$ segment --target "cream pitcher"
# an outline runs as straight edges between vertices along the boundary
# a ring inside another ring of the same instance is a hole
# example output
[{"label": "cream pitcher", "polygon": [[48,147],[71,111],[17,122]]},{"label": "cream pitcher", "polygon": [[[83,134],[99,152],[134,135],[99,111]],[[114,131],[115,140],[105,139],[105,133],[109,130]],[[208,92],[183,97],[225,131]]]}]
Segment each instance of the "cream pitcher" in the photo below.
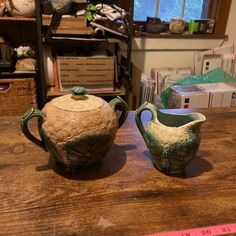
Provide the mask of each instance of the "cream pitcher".
[{"label": "cream pitcher", "polygon": [[[174,174],[178,173],[183,172],[185,168],[192,160],[196,154],[200,143],[200,127],[202,123],[206,120],[205,116],[201,113],[195,112],[188,114],[171,114],[163,113],[152,104],[146,102],[137,109],[135,118],[136,124],[151,154],[152,158],[153,165],[161,171],[168,174]],[[141,118],[142,112],[146,110],[151,111],[152,117],[148,124],[146,130],[144,127]]]}]

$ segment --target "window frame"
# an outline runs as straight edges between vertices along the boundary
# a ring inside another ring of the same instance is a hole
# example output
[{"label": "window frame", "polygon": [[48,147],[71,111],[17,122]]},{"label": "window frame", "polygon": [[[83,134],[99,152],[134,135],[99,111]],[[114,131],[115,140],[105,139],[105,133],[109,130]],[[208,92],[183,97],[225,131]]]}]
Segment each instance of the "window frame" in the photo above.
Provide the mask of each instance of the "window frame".
[{"label": "window frame", "polygon": [[215,25],[214,34],[220,35],[224,35],[226,31],[227,24],[232,0],[207,0],[209,1],[208,8],[207,17],[215,20]]},{"label": "window frame", "polygon": [[[232,0],[209,0],[207,14],[207,18],[216,20],[215,21],[215,24],[214,33],[210,35],[225,35],[228,19]],[[132,19],[133,17],[133,12],[134,0],[123,0],[122,2],[122,6],[126,11],[130,12],[130,15]],[[134,21],[134,23],[140,23],[140,21]]]}]

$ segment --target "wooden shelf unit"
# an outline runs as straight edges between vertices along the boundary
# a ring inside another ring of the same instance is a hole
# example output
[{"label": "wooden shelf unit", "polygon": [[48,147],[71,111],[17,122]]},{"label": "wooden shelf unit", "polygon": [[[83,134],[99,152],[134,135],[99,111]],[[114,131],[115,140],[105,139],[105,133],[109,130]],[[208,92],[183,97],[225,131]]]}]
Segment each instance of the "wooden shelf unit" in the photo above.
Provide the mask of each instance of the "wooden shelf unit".
[{"label": "wooden shelf unit", "polygon": [[18,17],[6,16],[0,17],[0,36],[3,36],[6,40],[12,47],[16,48],[20,46],[32,46],[36,53],[37,67],[37,71],[23,71],[17,72],[17,71],[5,73],[1,73],[0,75],[5,78],[20,78],[25,76],[28,77],[32,76],[34,78],[36,86],[37,104],[39,108],[42,108],[45,103],[46,92],[46,88],[44,78],[42,55],[41,31],[40,8],[40,1],[35,1],[36,6],[35,17],[27,18],[29,17]]},{"label": "wooden shelf unit", "polygon": [[[43,42],[43,37],[44,29],[42,25],[42,12],[41,1],[35,1],[36,6],[35,17],[30,18],[24,17],[14,17],[8,16],[0,17],[0,35],[6,35],[10,40],[10,42],[13,47],[17,47],[23,44],[31,43],[34,44],[36,51],[37,69],[34,73],[30,73],[35,79],[36,84],[37,104],[40,110],[45,104],[50,97],[64,95],[61,93],[56,92],[52,93],[51,89],[46,85],[46,75],[44,67],[44,59],[43,50],[45,42]],[[107,43],[114,44],[116,49],[119,48],[119,43],[123,42],[127,43],[127,58],[126,63],[121,69],[126,71],[122,74],[123,78],[122,81],[126,80],[127,81],[131,80],[130,65],[131,42],[132,42],[131,33],[127,39],[123,39],[117,36],[111,37],[100,37],[96,35],[90,34],[77,35],[71,34],[56,34],[49,40],[48,40],[47,44],[53,46],[53,44],[62,43],[60,42],[75,44],[80,44],[80,42],[103,42]],[[127,82],[121,89],[116,89],[111,93],[96,93],[96,95],[101,96],[116,96],[118,95],[126,97],[128,93],[129,87]],[[12,73],[6,74],[5,72],[4,76],[14,77],[17,73]],[[28,72],[23,72],[23,74],[28,74]],[[133,7],[132,3],[130,9],[132,9]],[[133,28],[132,27],[132,23],[128,24]],[[128,32],[132,32],[131,28]]]},{"label": "wooden shelf unit", "polygon": [[19,22],[25,21],[29,21],[36,22],[36,18],[32,18],[22,17],[16,17],[6,16],[2,16],[4,17],[0,17],[0,21],[21,21]]}]

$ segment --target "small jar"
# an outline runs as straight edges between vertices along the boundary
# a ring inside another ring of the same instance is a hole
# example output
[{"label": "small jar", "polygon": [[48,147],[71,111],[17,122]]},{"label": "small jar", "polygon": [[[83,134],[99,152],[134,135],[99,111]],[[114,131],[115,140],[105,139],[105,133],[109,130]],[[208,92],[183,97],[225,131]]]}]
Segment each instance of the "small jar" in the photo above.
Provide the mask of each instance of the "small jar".
[{"label": "small jar", "polygon": [[164,29],[164,25],[161,21],[160,18],[152,17],[147,17],[146,24],[146,32],[149,33],[161,33]]},{"label": "small jar", "polygon": [[172,33],[179,34],[183,33],[183,32],[185,28],[185,21],[181,18],[172,18],[169,25],[169,31]]}]

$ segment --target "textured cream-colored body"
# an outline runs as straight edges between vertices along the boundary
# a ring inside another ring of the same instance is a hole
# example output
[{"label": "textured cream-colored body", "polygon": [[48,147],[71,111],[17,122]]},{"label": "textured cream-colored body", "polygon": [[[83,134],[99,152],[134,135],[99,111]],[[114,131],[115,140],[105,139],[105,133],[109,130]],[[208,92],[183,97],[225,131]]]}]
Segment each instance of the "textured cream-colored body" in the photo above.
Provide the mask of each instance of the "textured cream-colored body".
[{"label": "textured cream-colored body", "polygon": [[186,142],[190,140],[191,138],[189,132],[189,127],[188,125],[184,125],[181,127],[169,127],[162,124],[158,122],[150,122],[148,126],[148,130],[152,132],[159,141],[162,146],[166,149],[167,149],[171,146],[174,145],[179,142]]},{"label": "textured cream-colored body", "polygon": [[[89,100],[85,103],[84,101],[76,101],[77,103],[81,102],[81,106],[77,106],[73,107],[73,104],[66,104],[65,99],[61,103],[60,99],[55,99],[45,105],[42,111],[46,113],[46,118],[44,122],[42,127],[46,134],[50,140],[55,146],[59,155],[58,156],[61,162],[69,164],[66,157],[66,153],[63,147],[64,147],[67,142],[76,141],[81,137],[86,135],[90,136],[97,135],[110,135],[111,137],[110,143],[112,144],[114,140],[118,127],[118,123],[116,114],[112,107],[106,102],[95,97],[90,96]],[[88,104],[85,107],[84,104]]]}]

